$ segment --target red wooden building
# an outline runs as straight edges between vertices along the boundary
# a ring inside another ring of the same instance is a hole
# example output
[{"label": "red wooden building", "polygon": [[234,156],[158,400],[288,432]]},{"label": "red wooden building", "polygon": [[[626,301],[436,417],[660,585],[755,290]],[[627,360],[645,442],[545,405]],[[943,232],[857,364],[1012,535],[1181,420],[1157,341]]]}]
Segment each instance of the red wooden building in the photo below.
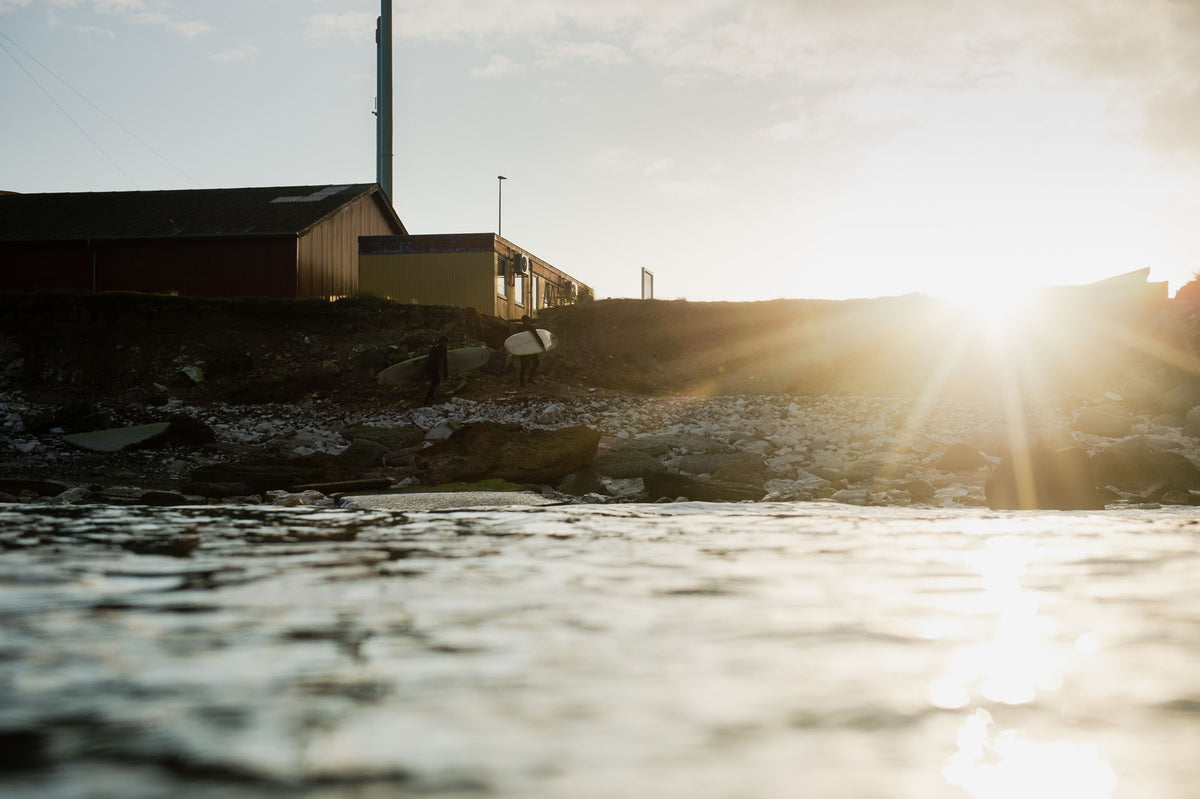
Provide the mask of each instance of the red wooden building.
[{"label": "red wooden building", "polygon": [[407,231],[377,184],[346,185],[94,193],[0,194],[0,290],[132,291],[215,297],[247,296],[333,299],[358,291],[358,238],[373,235],[407,235]]}]

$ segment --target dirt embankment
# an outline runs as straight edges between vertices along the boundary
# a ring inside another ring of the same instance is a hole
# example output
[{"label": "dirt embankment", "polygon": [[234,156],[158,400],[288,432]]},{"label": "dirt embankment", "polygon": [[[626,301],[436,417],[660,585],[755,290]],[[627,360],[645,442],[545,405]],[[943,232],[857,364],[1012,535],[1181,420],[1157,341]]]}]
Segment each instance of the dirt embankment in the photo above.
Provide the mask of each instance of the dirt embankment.
[{"label": "dirt embankment", "polygon": [[[542,362],[544,396],[594,390],[644,394],[853,394],[912,395],[930,390],[976,396],[1000,391],[1000,375],[1041,391],[1091,392],[1116,389],[1133,373],[1146,372],[1168,382],[1185,379],[1187,369],[1147,354],[1146,342],[1162,344],[1161,318],[1043,308],[1015,324],[1002,348],[969,316],[929,297],[913,296],[840,302],[782,300],[748,303],[608,300],[543,311],[538,324],[556,331],[562,345]],[[21,392],[28,400],[53,404],[101,400],[156,404],[169,394],[189,404],[291,402],[315,395],[350,404],[394,403],[423,392],[377,385],[374,374],[391,364],[424,352],[437,334],[449,335],[452,347],[484,345],[499,350],[512,325],[463,307],[401,305],[359,298],[336,302],[252,299],[225,300],[130,294],[0,294],[0,390]],[[499,362],[463,376],[447,386],[461,396],[482,397],[515,387],[515,376]],[[1188,349],[1190,333],[1177,331],[1170,347]]]}]

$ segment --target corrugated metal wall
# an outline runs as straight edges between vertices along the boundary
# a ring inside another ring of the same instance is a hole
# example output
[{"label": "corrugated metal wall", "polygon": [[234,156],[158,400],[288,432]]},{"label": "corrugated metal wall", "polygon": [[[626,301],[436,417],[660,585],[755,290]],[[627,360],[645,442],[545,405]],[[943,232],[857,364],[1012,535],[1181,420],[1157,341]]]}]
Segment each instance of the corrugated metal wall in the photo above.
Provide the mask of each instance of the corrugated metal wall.
[{"label": "corrugated metal wall", "polygon": [[1,284],[8,290],[65,290],[89,292],[96,291],[132,291],[214,297],[254,296],[295,297],[295,238],[169,240],[76,242],[5,246],[0,248],[6,268]]},{"label": "corrugated metal wall", "polygon": [[495,254],[487,252],[462,252],[456,253],[402,254],[364,254],[359,257],[359,292],[403,303],[453,305],[474,308],[485,314],[495,314]]},{"label": "corrugated metal wall", "polygon": [[296,272],[297,276],[297,296],[308,298],[333,298],[351,295],[359,291],[359,274],[358,237],[368,235],[389,235],[398,233],[373,196],[366,195],[344,206],[333,216],[322,221],[299,239],[297,246]]}]

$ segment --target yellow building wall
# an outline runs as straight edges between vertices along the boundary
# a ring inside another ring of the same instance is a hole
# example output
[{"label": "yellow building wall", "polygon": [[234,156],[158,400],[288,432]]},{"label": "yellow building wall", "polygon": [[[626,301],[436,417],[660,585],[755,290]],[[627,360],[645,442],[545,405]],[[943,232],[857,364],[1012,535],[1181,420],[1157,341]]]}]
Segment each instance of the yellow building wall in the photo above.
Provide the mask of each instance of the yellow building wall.
[{"label": "yellow building wall", "polygon": [[474,308],[485,314],[494,314],[496,309],[495,254],[488,252],[468,252],[462,253],[400,254],[359,255],[359,292],[406,304],[450,305]]}]

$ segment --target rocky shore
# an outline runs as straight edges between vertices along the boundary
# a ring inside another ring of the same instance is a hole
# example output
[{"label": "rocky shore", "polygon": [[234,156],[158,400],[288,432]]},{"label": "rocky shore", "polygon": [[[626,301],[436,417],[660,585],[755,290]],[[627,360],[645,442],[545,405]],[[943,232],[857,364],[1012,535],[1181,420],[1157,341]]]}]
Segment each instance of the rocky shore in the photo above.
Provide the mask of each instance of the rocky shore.
[{"label": "rocky shore", "polygon": [[[945,402],[926,404],[904,398],[735,396],[652,398],[591,393],[571,400],[510,391],[490,401],[455,398],[427,408],[347,410],[326,399],[293,405],[266,404],[190,406],[173,399],[152,410],[161,421],[157,435],[104,452],[77,445],[64,427],[31,430],[54,409],[0,396],[0,417],[5,443],[0,470],[0,499],[7,502],[145,504],[246,503],[352,505],[354,493],[436,489],[440,486],[524,487],[560,502],[763,501],[819,500],[864,505],[987,506],[987,482],[999,472],[1013,435],[1002,406]],[[1026,413],[1020,428],[1028,440],[1062,442],[1066,436],[1088,453],[1102,505],[1151,503],[1200,504],[1200,416],[1131,414],[1116,395],[1068,414],[1056,408]],[[124,422],[144,421],[146,410],[124,420],[119,410],[96,407],[89,423],[120,431]]]},{"label": "rocky shore", "polygon": [[[374,301],[225,301],[129,295],[0,296],[0,502],[180,505],[205,503],[352,504],[355,492],[526,488],[556,502],[823,501],[868,505],[1025,507],[1032,484],[1040,507],[1069,509],[1145,503],[1200,504],[1200,385],[1178,353],[1159,359],[1109,345],[1090,348],[1086,359],[1063,360],[1049,344],[1079,343],[1082,336],[1046,342],[1020,362],[1025,383],[1016,394],[997,382],[981,341],[949,338],[951,322],[925,300],[894,299],[850,304],[787,302],[728,304],[605,302],[544,312],[542,323],[559,331],[565,343],[544,360],[538,383],[521,389],[501,348],[507,323],[464,309],[396,305]],[[387,387],[373,380],[379,369],[420,352],[441,332],[456,346],[487,346],[497,352],[490,365],[445,382],[437,405],[419,405],[424,386]],[[1175,308],[1174,317],[1192,325],[1197,314]]]}]

